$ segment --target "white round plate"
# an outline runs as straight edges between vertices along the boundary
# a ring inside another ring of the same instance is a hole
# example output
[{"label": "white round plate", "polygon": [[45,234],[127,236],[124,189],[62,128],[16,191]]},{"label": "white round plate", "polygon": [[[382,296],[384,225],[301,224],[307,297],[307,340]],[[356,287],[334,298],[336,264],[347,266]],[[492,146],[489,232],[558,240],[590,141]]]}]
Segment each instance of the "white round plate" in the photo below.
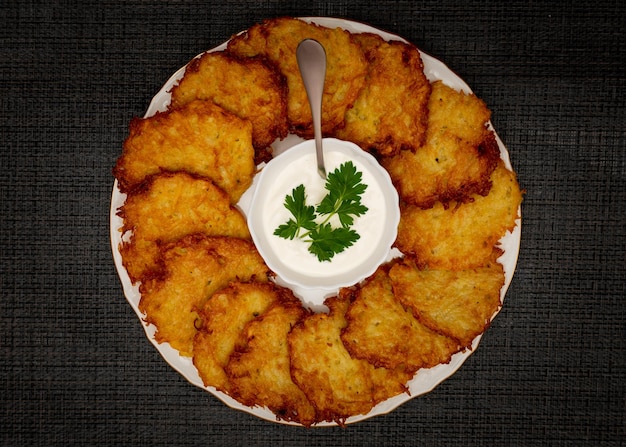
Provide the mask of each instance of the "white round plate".
[{"label": "white round plate", "polygon": [[[224,393],[204,385],[190,358],[182,356],[167,343],[159,343],[154,339],[155,327],[144,322],[144,316],[139,309],[140,294],[137,286],[132,284],[122,262],[118,246],[122,241],[121,227],[123,223],[117,212],[124,203],[127,195],[120,193],[116,179],[113,186],[110,213],[110,227],[111,245],[115,264],[126,298],[142,323],[147,337],[168,363],[191,383],[208,391],[232,408],[244,411],[269,421],[293,425],[293,423],[277,420],[275,414],[265,408],[244,406]],[[358,422],[374,416],[388,413],[409,400],[432,391],[436,386],[456,372],[478,346],[481,336],[477,336],[473,341],[472,349],[455,354],[449,363],[436,366],[432,368],[419,370],[408,384],[409,393],[404,393],[377,404],[368,414],[352,416],[345,421],[346,424]],[[504,268],[505,283],[501,290],[502,303],[511,282],[516,265],[519,251],[521,234],[521,219],[517,219],[515,229],[500,240],[500,246],[504,253],[499,259]],[[470,93],[471,89],[465,82],[442,62],[431,56],[420,51],[426,77],[431,81],[440,80],[450,87]],[[304,17],[303,20],[331,28],[342,28],[353,33],[373,32],[388,40],[398,40],[406,42],[403,38],[359,22],[323,17]],[[186,67],[181,67],[170,78],[152,100],[144,117],[149,117],[160,111],[165,111],[170,102],[170,90],[183,76]],[[273,145],[275,153],[279,153],[303,140],[291,134],[285,139]],[[511,169],[508,151],[496,134],[501,156],[507,167]],[[246,194],[238,204],[244,213],[248,206]],[[225,49],[228,42],[224,43],[208,51],[220,51]],[[330,422],[323,422],[315,426],[333,426],[338,424]]]}]

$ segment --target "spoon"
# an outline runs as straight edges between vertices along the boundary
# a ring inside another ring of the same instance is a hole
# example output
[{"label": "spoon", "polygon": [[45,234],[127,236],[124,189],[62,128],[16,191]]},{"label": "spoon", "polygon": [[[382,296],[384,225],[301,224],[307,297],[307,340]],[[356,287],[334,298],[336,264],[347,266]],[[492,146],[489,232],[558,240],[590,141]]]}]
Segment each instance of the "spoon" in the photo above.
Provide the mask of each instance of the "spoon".
[{"label": "spoon", "polygon": [[322,45],[314,39],[304,39],[298,46],[296,53],[298,65],[308,98],[312,116],[317,160],[317,169],[320,176],[325,180],[326,176],[322,143],[321,119],[322,99],[326,70],[326,54]]}]

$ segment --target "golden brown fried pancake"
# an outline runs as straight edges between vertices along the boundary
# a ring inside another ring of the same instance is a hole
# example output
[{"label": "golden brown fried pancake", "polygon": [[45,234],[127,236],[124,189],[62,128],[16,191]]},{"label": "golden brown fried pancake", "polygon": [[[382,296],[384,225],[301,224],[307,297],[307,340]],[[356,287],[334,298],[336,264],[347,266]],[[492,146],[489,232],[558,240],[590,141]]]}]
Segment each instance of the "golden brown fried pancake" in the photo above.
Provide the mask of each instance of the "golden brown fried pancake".
[{"label": "golden brown fried pancake", "polygon": [[494,134],[485,127],[489,119],[490,113],[484,103],[474,95],[469,95],[455,90],[438,81],[433,83],[429,104],[429,118],[427,135],[425,145],[414,152],[403,150],[395,156],[382,159],[381,163],[388,170],[401,198],[408,203],[423,208],[428,208],[438,201],[446,206],[450,201],[463,202],[470,200],[472,194],[486,195],[491,187],[490,176],[497,164],[500,157],[500,151]]},{"label": "golden brown fried pancake", "polygon": [[393,369],[402,367],[412,374],[420,368],[429,368],[441,363],[448,363],[452,355],[461,348],[457,341],[433,331],[423,325],[395,298],[390,279],[386,270],[380,267],[375,274],[356,290],[346,313],[347,326],[342,330],[341,337],[344,345],[353,357],[364,359],[375,366]]},{"label": "golden brown fried pancake", "polygon": [[495,245],[506,233],[514,228],[522,195],[514,173],[506,168],[501,160],[491,176],[492,188],[487,196],[472,195],[473,202],[457,204],[452,203],[448,208],[438,202],[432,208],[424,210],[415,206],[407,205],[401,207],[401,217],[398,229],[398,236],[395,244],[404,254],[415,254],[420,265],[440,269],[460,270],[482,266],[491,261]]},{"label": "golden brown fried pancake", "polygon": [[187,66],[183,77],[171,92],[171,108],[176,108],[195,99],[211,100],[219,106],[241,118],[249,120],[252,124],[252,139],[254,147],[261,153],[277,139],[286,137],[288,132],[287,109],[287,89],[286,82],[278,70],[268,63],[258,58],[240,58],[225,52],[207,52],[191,61]]},{"label": "golden brown fried pancake", "polygon": [[228,236],[245,239],[251,239],[244,216],[238,209],[231,205],[228,195],[208,179],[193,176],[184,172],[157,174],[148,178],[129,193],[124,204],[117,213],[123,218],[122,233],[133,232],[129,240],[121,243],[119,249],[122,255],[123,263],[133,283],[140,281],[145,275],[153,273],[158,269],[158,244],[172,242],[188,234],[201,233],[211,236]]},{"label": "golden brown fried pancake", "polygon": [[320,313],[307,317],[294,327],[288,337],[289,348],[291,357],[291,371],[294,382],[301,388],[317,410],[318,421],[334,421],[341,425],[350,416],[368,413],[376,403],[405,391],[405,384],[411,376],[405,372],[376,368],[366,361],[352,358],[342,343],[340,335],[342,329],[346,326],[345,313],[349,304],[348,298],[342,297],[328,298],[325,303],[330,310],[330,314]]},{"label": "golden brown fried pancake", "polygon": [[410,309],[420,322],[432,330],[458,340],[462,347],[470,347],[474,338],[486,330],[494,314],[500,307],[500,290],[504,283],[504,276],[501,264],[495,262],[485,267],[460,271],[440,270],[419,270],[413,261],[406,260],[393,266],[389,274],[392,282],[394,294],[403,305]]},{"label": "golden brown fried pancake", "polygon": [[251,139],[252,128],[250,122],[239,118],[209,101],[196,100],[174,110],[157,114],[151,117],[143,119],[135,118],[130,122],[130,134],[124,143],[123,152],[114,169],[114,174],[119,183],[119,187],[122,192],[127,192],[148,176],[163,171],[185,171],[209,178],[229,194],[232,203],[236,203],[245,190],[250,186],[255,169],[254,160],[254,150]]},{"label": "golden brown fried pancake", "polygon": [[446,206],[452,201],[463,202],[471,200],[472,194],[487,195],[491,187],[490,176],[499,159],[499,149],[493,134],[488,134],[483,144],[475,146],[445,131],[431,137],[426,144],[415,153],[404,150],[394,157],[382,159],[382,164],[389,172],[401,198],[408,203],[425,209],[433,206],[436,201]]},{"label": "golden brown fried pancake", "polygon": [[246,324],[263,314],[271,305],[279,300],[284,292],[269,282],[262,283],[250,282],[246,283],[235,281],[227,287],[215,292],[198,312],[199,316],[199,330],[195,336],[193,344],[193,362],[204,384],[225,392],[230,392],[230,383],[224,369]]},{"label": "golden brown fried pancake", "polygon": [[352,39],[350,33],[338,28],[332,29],[312,24],[293,18],[276,18],[254,25],[245,32],[233,37],[228,45],[228,51],[243,57],[262,56],[275,63],[287,80],[288,88],[288,116],[290,125],[296,134],[307,137],[312,136],[312,121],[310,108],[297,63],[296,48],[303,39],[310,38],[317,40],[325,49],[327,57],[327,67],[323,98],[322,125],[324,134],[329,134],[343,125],[346,111],[353,104],[365,82],[367,64],[360,48]]},{"label": "golden brown fried pancake", "polygon": [[436,81],[432,83],[432,89],[429,104],[429,131],[438,133],[444,129],[456,136],[472,144],[477,145],[483,141],[486,130],[485,124],[489,121],[491,113],[484,102],[475,95],[458,91],[446,85],[441,81]]},{"label": "golden brown fried pancake", "polygon": [[197,331],[198,319],[198,311],[215,292],[235,280],[246,281],[253,279],[260,282],[267,281],[267,267],[251,242],[240,239],[225,237],[208,237],[204,235],[191,235],[160,247],[161,260],[164,270],[161,276],[145,280],[140,287],[141,297],[139,309],[146,314],[145,321],[156,326],[155,339],[160,343],[167,342],[185,356],[191,356],[194,337]]},{"label": "golden brown fried pancake", "polygon": [[295,324],[308,314],[296,297],[284,289],[283,297],[275,303],[264,313],[247,324],[225,369],[231,386],[231,395],[240,402],[249,406],[264,406],[271,410],[278,418],[299,423],[308,427],[316,421],[315,410],[303,392],[292,380],[290,370],[290,358],[287,343],[287,335]]},{"label": "golden brown fried pancake", "polygon": [[365,86],[361,91],[352,108],[347,111],[345,119],[345,127],[336,131],[336,137],[354,142],[366,150],[373,150],[382,155],[393,155],[401,149],[413,151],[424,144],[428,119],[428,103],[431,87],[423,71],[423,65],[418,49],[412,45],[397,41],[386,42],[379,35],[365,33],[353,35],[355,40],[361,45],[368,61],[368,73]]}]

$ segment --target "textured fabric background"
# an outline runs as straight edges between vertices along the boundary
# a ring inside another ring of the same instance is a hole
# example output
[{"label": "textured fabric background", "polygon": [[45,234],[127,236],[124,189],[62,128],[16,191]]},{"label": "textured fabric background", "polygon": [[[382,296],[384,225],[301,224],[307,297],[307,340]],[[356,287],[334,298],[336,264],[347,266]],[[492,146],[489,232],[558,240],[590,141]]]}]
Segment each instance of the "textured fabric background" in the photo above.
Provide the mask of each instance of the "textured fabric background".
[{"label": "textured fabric background", "polygon": [[[626,5],[620,1],[571,2],[533,1],[336,1],[329,5],[318,1],[43,1],[2,1],[0,7],[0,444],[4,446],[100,445],[193,446],[216,445],[334,445],[343,446],[418,445],[623,446],[626,438],[626,117]],[[341,17],[364,22],[403,36],[453,68],[492,109],[494,125],[507,146],[522,186],[527,190],[523,207],[522,241],[518,267],[503,308],[476,351],[456,374],[425,396],[411,400],[393,412],[344,428],[306,429],[275,424],[229,408],[208,393],[191,385],[165,362],[144,335],[141,324],[125,300],[112,260],[109,238],[109,210],[113,179],[111,173],[132,116],[143,115],[151,98],[171,74],[197,54],[216,45],[262,19],[281,15]]]}]

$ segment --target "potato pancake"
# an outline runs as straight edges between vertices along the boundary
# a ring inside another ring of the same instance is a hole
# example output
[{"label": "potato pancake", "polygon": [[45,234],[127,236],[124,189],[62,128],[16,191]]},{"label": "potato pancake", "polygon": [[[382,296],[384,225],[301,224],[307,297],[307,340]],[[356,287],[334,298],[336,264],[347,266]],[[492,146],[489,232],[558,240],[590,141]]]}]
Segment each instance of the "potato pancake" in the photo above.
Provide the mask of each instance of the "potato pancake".
[{"label": "potato pancake", "polygon": [[316,420],[316,411],[304,393],[292,380],[290,369],[290,359],[287,341],[287,335],[296,323],[309,314],[294,295],[284,293],[284,298],[275,303],[264,313],[247,324],[225,369],[231,386],[231,395],[240,402],[249,406],[264,406],[271,410],[278,418],[299,423],[306,426],[312,425]]},{"label": "potato pancake", "polygon": [[285,293],[269,282],[262,283],[254,282],[242,282],[234,281],[228,286],[214,293],[198,311],[199,317],[198,330],[193,342],[193,362],[205,386],[210,386],[224,392],[230,392],[230,383],[224,369],[246,324],[262,314]]},{"label": "potato pancake", "polygon": [[164,269],[162,274],[154,278],[148,279],[140,285],[141,298],[138,309],[145,314],[145,321],[156,326],[155,339],[160,343],[167,342],[183,356],[191,356],[194,338],[200,321],[198,311],[215,292],[235,280],[246,281],[253,279],[260,282],[267,281],[268,269],[252,242],[240,239],[225,237],[211,237],[196,234],[185,237],[177,241],[160,247],[161,261]]},{"label": "potato pancake", "polygon": [[130,133],[123,145],[123,151],[114,168],[114,175],[118,179],[120,191],[127,192],[150,175],[165,171],[186,171],[200,176],[207,177],[229,194],[232,204],[236,203],[251,183],[255,170],[251,123],[228,112],[210,101],[196,100],[176,109],[160,113],[148,118],[134,118],[130,124]]},{"label": "potato pancake", "polygon": [[188,234],[201,233],[211,236],[228,236],[245,239],[251,239],[244,216],[238,209],[231,205],[229,196],[208,179],[194,176],[184,172],[157,174],[149,177],[136,188],[130,191],[123,206],[117,212],[123,219],[122,233],[131,232],[130,240],[121,243],[119,249],[122,256],[124,265],[133,283],[140,281],[142,277],[152,274],[158,269],[158,244],[172,242]]},{"label": "potato pancake", "polygon": [[477,145],[483,141],[487,123],[490,119],[491,113],[484,102],[475,95],[456,90],[440,81],[434,81],[432,85],[432,89],[429,104],[429,132],[438,133],[444,129],[456,136],[472,144]]},{"label": "potato pancake", "polygon": [[408,259],[393,266],[389,273],[396,298],[405,306],[410,309],[419,321],[432,330],[458,340],[462,347],[469,348],[474,338],[484,332],[489,326],[491,318],[501,305],[500,290],[504,283],[503,266],[495,262],[485,267],[459,271],[427,269],[423,270],[418,269],[415,263]]},{"label": "potato pancake", "polygon": [[405,384],[411,376],[407,372],[375,367],[366,361],[352,358],[342,343],[340,335],[342,330],[346,325],[345,314],[349,304],[348,297],[333,297],[324,301],[330,310],[330,314],[320,313],[309,316],[296,325],[288,336],[289,349],[291,357],[291,373],[294,381],[303,391],[316,408],[318,421],[333,421],[341,425],[350,416],[368,413],[376,403],[406,391]]},{"label": "potato pancake", "polygon": [[428,101],[430,96],[431,86],[424,73],[422,61],[418,49],[412,45],[397,41],[387,42],[376,34],[353,34],[355,39],[362,47],[368,62],[368,72],[365,85],[353,105],[345,114],[345,127],[336,130],[336,137],[354,142],[365,150],[372,150],[381,155],[392,155],[403,149],[413,151],[424,144],[428,119]]},{"label": "potato pancake", "polygon": [[500,151],[493,132],[485,128],[491,114],[484,103],[474,95],[469,95],[455,90],[438,81],[432,84],[432,91],[429,103],[429,115],[428,128],[425,145],[414,152],[402,150],[396,156],[381,159],[382,165],[387,169],[403,201],[422,208],[432,207],[435,202],[441,202],[446,206],[450,201],[463,202],[470,200],[473,194],[486,195],[491,187],[490,176],[497,164],[500,157]]},{"label": "potato pancake", "polygon": [[506,233],[515,227],[519,206],[522,200],[522,195],[514,173],[506,168],[501,159],[491,176],[492,188],[487,196],[473,195],[473,202],[452,204],[448,208],[438,201],[432,208],[426,210],[410,205],[402,205],[396,247],[406,254],[414,254],[421,266],[441,269],[460,270],[482,266],[491,261],[495,245]]},{"label": "potato pancake", "polygon": [[309,138],[313,135],[311,111],[298,66],[296,56],[296,48],[302,40],[309,38],[315,39],[325,48],[327,59],[327,66],[323,97],[322,118],[322,131],[327,135],[343,125],[346,111],[351,107],[365,83],[367,71],[367,63],[359,46],[354,42],[350,33],[339,28],[332,29],[312,24],[293,18],[276,18],[252,26],[245,32],[233,37],[228,44],[228,51],[243,57],[263,56],[274,62],[287,80],[288,90],[288,119],[293,132],[301,136]]},{"label": "potato pancake", "polygon": [[207,52],[191,61],[186,67],[183,78],[171,90],[171,108],[175,108],[197,99],[211,100],[219,106],[241,118],[249,120],[252,124],[252,142],[258,154],[263,153],[277,138],[281,139],[286,137],[288,133],[287,108],[287,87],[285,79],[274,66],[258,58],[240,58],[225,52]]},{"label": "potato pancake", "polygon": [[356,290],[346,313],[347,326],[342,330],[341,337],[345,347],[353,357],[364,359],[375,366],[393,369],[403,367],[412,374],[421,368],[429,368],[441,363],[448,363],[452,355],[461,348],[457,341],[433,331],[420,323],[394,296],[391,281],[385,268],[379,268],[377,272]]}]

